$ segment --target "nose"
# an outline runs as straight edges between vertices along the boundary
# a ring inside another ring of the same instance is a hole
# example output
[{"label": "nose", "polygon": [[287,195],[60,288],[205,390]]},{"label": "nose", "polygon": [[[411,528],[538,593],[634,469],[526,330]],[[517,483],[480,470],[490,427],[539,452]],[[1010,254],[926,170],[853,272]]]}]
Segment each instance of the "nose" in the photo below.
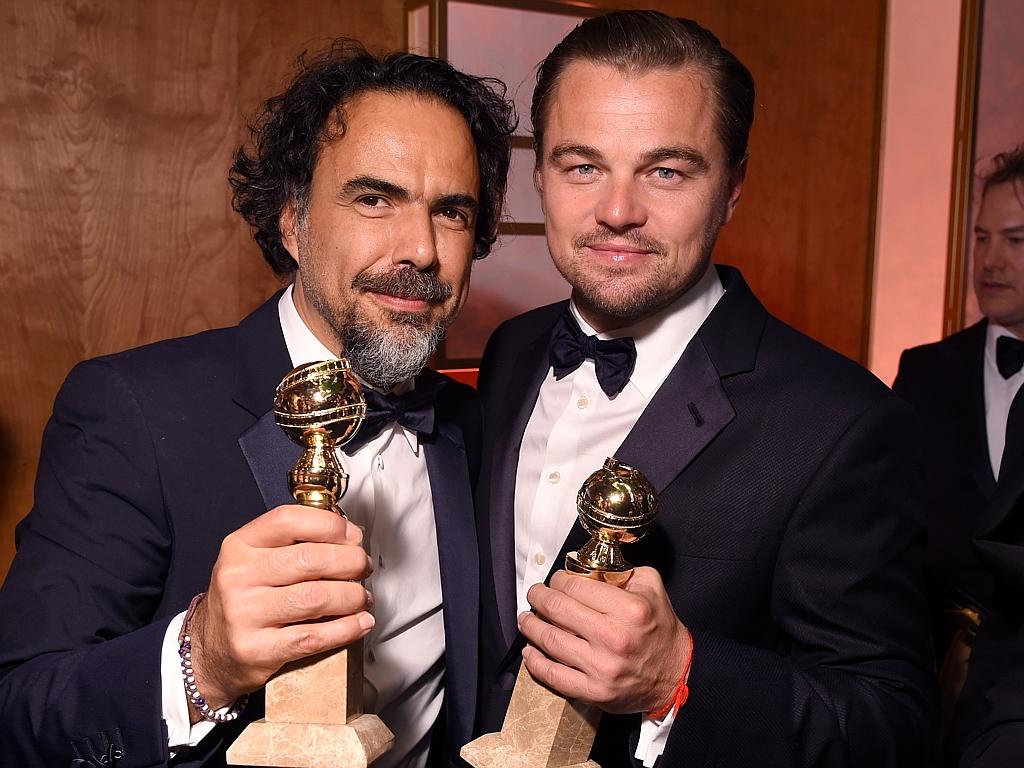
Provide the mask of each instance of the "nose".
[{"label": "nose", "polygon": [[1003,252],[999,242],[991,240],[983,244],[979,244],[975,249],[975,258],[979,260],[980,264],[985,271],[996,271],[1001,269],[1005,265],[1005,261]]},{"label": "nose", "polygon": [[427,271],[437,263],[438,256],[435,230],[430,212],[410,212],[407,222],[403,222],[404,235],[393,252],[392,262],[397,266],[408,266],[421,271]]},{"label": "nose", "polygon": [[610,178],[602,190],[601,198],[595,208],[595,216],[598,223],[619,232],[641,227],[647,222],[647,207],[638,188],[632,178]]}]

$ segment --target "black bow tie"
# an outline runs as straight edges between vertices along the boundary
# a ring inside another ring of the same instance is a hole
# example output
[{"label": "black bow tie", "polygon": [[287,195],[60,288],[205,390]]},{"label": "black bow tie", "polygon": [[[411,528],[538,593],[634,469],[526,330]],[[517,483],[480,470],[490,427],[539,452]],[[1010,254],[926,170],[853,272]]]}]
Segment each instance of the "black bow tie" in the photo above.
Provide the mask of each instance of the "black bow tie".
[{"label": "black bow tie", "polygon": [[625,386],[636,364],[636,349],[634,341],[630,336],[611,340],[601,340],[594,336],[585,336],[568,309],[559,319],[553,331],[550,350],[550,363],[554,371],[556,379],[560,379],[577,369],[585,359],[593,359],[598,381],[602,389],[609,398],[616,396]]},{"label": "black bow tie", "polygon": [[434,429],[434,402],[445,381],[441,379],[427,384],[417,384],[416,388],[402,395],[382,394],[365,386],[363,392],[367,406],[367,414],[355,436],[342,446],[344,452],[350,456],[383,431],[387,425],[396,422],[400,425],[421,435],[430,435]]},{"label": "black bow tie", "polygon": [[1024,341],[1004,335],[997,338],[996,346],[996,358],[998,370],[1004,379],[1008,379],[1024,367]]}]

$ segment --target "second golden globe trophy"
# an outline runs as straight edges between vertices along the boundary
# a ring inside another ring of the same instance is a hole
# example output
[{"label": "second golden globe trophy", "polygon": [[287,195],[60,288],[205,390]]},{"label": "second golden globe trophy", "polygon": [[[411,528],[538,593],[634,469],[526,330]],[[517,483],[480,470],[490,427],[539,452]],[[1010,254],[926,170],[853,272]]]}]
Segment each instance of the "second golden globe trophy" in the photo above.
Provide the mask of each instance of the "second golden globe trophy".
[{"label": "second golden globe trophy", "polygon": [[[293,768],[363,768],[392,747],[394,736],[377,716],[362,712],[363,658],[362,640],[346,647],[287,664],[266,685],[266,717],[250,724],[226,752],[229,765],[287,766]],[[353,374],[345,358],[302,365],[286,375],[277,389],[274,408],[276,423],[305,450],[288,477],[289,488],[298,504],[342,512],[339,503],[347,488],[348,477],[337,460],[335,449],[354,437],[367,411],[360,384]]]},{"label": "second golden globe trophy", "polygon": [[[601,715],[600,708],[570,701],[534,680],[523,663],[520,670],[501,731],[485,735],[464,746],[459,754],[474,768],[600,768],[589,756]],[[565,570],[622,587],[626,586],[634,568],[623,558],[620,547],[643,537],[654,521],[658,508],[657,494],[649,481],[639,470],[609,457],[602,468],[589,476],[576,496],[579,521],[592,537],[581,549],[566,556]]]}]

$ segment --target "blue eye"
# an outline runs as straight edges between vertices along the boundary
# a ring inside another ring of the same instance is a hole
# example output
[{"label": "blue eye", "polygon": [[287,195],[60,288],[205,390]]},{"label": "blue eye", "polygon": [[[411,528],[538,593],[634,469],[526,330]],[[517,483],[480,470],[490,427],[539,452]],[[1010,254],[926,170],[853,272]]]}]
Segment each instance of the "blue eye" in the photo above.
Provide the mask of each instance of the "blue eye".
[{"label": "blue eye", "polygon": [[595,169],[593,165],[589,164],[583,164],[576,167],[576,171],[581,175],[589,175],[593,173]]},{"label": "blue eye", "polygon": [[668,180],[675,178],[680,175],[676,170],[668,168],[657,168],[656,171],[658,178]]}]

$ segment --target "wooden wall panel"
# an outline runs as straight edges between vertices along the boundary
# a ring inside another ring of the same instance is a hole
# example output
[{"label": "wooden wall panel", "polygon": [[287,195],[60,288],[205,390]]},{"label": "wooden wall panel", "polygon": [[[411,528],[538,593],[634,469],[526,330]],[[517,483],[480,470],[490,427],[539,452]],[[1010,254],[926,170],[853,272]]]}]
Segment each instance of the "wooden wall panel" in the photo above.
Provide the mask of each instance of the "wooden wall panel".
[{"label": "wooden wall panel", "polygon": [[245,137],[244,117],[286,82],[297,52],[344,33],[381,49],[402,46],[402,0],[368,4],[306,0],[285,4],[262,0],[162,0],[153,4],[127,0],[11,0],[0,6],[0,275],[0,323],[6,331],[0,344],[0,579],[13,555],[13,526],[29,510],[40,436],[57,388],[75,361],[155,340],[234,323],[278,287],[238,216],[231,211],[227,172],[233,151]]}]

